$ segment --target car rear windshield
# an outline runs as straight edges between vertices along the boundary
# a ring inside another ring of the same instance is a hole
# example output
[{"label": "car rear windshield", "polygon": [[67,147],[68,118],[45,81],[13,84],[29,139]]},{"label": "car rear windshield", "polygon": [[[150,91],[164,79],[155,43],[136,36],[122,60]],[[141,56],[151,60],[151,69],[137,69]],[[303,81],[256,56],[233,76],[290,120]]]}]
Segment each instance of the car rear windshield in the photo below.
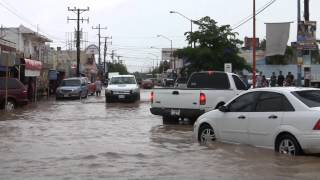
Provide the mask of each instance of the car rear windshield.
[{"label": "car rear windshield", "polygon": [[[21,83],[16,79],[8,78],[8,82],[7,86],[8,84],[7,88],[10,89],[20,89],[21,87]],[[2,90],[6,88],[5,78],[1,78],[0,81],[0,89],[2,89]]]},{"label": "car rear windshield", "polygon": [[61,84],[61,86],[80,86],[80,80],[63,80]]},{"label": "car rear windshield", "polygon": [[134,78],[135,77],[112,77],[110,83],[111,84],[136,84],[136,82]]},{"label": "car rear windshield", "polygon": [[206,72],[202,73],[196,73],[191,76],[187,86],[189,88],[203,88],[222,89],[230,89],[230,85],[227,74],[226,73],[218,72]]},{"label": "car rear windshield", "polygon": [[296,97],[302,102],[309,107],[320,107],[320,90],[308,90],[304,91],[295,91],[291,93]]}]

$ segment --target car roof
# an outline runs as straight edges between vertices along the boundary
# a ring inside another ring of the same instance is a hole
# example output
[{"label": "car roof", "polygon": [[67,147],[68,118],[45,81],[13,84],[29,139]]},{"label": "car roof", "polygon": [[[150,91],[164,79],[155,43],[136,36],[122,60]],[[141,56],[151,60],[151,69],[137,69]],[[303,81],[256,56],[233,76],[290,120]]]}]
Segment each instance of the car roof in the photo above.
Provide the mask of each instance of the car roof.
[{"label": "car roof", "polygon": [[296,91],[300,91],[313,90],[320,90],[320,89],[316,88],[308,87],[267,87],[263,88],[258,88],[247,90],[251,92],[260,91],[268,91],[277,92],[288,93]]},{"label": "car roof", "polygon": [[83,78],[77,77],[71,77],[73,78],[68,78],[62,80],[81,80]]},{"label": "car roof", "polygon": [[116,75],[112,76],[112,78],[115,77],[136,77],[133,75]]}]

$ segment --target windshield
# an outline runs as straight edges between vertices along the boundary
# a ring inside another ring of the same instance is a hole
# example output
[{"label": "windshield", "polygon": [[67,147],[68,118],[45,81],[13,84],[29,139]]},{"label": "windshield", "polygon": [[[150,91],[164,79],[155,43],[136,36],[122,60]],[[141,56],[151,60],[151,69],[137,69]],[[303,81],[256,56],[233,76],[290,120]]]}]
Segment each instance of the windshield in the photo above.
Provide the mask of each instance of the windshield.
[{"label": "windshield", "polygon": [[63,80],[61,84],[61,86],[80,86],[80,80]]},{"label": "windshield", "polygon": [[110,84],[136,84],[136,82],[134,78],[135,77],[112,77]]},{"label": "windshield", "polygon": [[309,107],[320,107],[320,90],[308,90],[304,91],[296,91],[291,93],[296,97],[302,102]]}]

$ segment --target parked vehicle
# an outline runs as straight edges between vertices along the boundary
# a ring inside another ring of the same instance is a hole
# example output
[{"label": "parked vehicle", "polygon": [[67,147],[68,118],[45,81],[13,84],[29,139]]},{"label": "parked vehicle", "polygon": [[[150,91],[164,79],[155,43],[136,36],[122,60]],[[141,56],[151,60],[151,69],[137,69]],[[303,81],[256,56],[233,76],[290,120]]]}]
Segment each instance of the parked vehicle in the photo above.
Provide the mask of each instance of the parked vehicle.
[{"label": "parked vehicle", "polygon": [[109,84],[107,88],[105,88],[105,94],[106,102],[108,103],[116,101],[135,101],[140,100],[140,89],[136,81],[135,76],[131,75],[115,75],[110,79]]},{"label": "parked vehicle", "polygon": [[190,77],[187,84],[187,88],[155,88],[151,93],[151,108],[150,110],[152,114],[162,116],[164,121],[176,121],[180,118],[184,118],[195,119],[201,115],[206,112],[217,108],[222,105],[241,92],[247,89],[246,85],[242,82],[238,76],[232,73],[216,72],[208,71],[210,72],[203,72],[193,73]]},{"label": "parked vehicle", "polygon": [[0,106],[1,108],[5,108],[8,110],[12,110],[16,108],[17,106],[26,105],[28,102],[28,97],[27,99],[28,94],[27,90],[24,86],[18,79],[14,78],[7,78],[8,89],[7,90],[7,103],[5,107],[6,86],[6,78],[2,77],[0,77]]},{"label": "parked vehicle", "polygon": [[194,126],[194,134],[199,142],[206,143],[213,140],[227,142],[247,144],[261,147],[274,148],[274,150],[283,154],[294,155],[299,155],[303,153],[320,153],[320,90],[313,88],[279,87],[275,88],[260,88],[250,90],[236,97],[228,103],[217,110],[211,111],[199,117]]},{"label": "parked vehicle", "polygon": [[60,85],[57,89],[56,92],[56,99],[69,98],[87,98],[89,90],[88,89],[88,83],[86,82],[84,78],[67,78],[62,81]]},{"label": "parked vehicle", "polygon": [[164,78],[162,81],[162,85],[165,87],[173,87],[174,85],[174,79],[168,78]]},{"label": "parked vehicle", "polygon": [[187,78],[185,77],[181,77],[176,79],[174,87],[181,88],[186,88],[187,86]]},{"label": "parked vehicle", "polygon": [[147,89],[152,89],[154,86],[154,84],[152,80],[150,79],[144,79],[146,80],[142,80],[141,85],[142,88]]}]

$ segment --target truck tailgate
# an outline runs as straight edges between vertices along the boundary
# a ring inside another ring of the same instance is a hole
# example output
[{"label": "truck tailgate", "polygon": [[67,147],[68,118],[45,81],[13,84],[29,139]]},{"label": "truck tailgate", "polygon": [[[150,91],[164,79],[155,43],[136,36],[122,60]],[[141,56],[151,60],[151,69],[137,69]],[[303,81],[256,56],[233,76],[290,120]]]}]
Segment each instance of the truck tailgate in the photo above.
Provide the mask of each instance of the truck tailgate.
[{"label": "truck tailgate", "polygon": [[199,109],[200,107],[199,102],[200,90],[177,89],[176,89],[155,89],[154,92],[154,101],[151,107],[168,108],[189,109]]}]

